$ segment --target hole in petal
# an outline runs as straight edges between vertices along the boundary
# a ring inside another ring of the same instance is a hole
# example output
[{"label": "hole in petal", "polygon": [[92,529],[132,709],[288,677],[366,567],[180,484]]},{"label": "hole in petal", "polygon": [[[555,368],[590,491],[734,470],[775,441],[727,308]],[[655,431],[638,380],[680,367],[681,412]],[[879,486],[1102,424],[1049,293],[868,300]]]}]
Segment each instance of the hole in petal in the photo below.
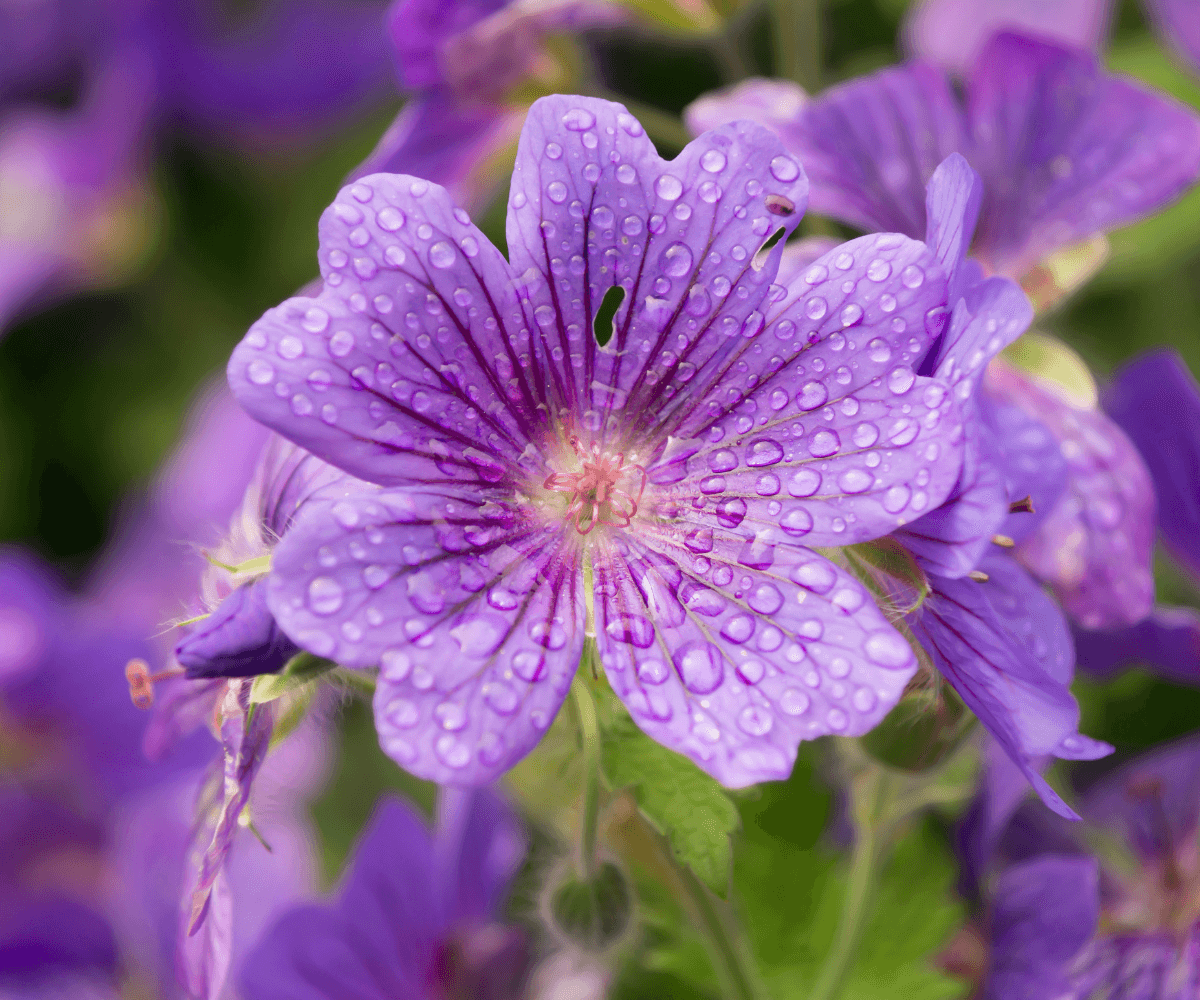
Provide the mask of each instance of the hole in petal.
[{"label": "hole in petal", "polygon": [[593,330],[596,341],[603,348],[611,339],[615,330],[614,321],[617,312],[625,297],[626,292],[623,286],[613,285],[605,293],[593,321]]},{"label": "hole in petal", "polygon": [[764,242],[756,252],[752,261],[752,265],[755,270],[761,270],[766,262],[767,256],[771,250],[784,236],[786,231],[784,227],[780,227]]}]

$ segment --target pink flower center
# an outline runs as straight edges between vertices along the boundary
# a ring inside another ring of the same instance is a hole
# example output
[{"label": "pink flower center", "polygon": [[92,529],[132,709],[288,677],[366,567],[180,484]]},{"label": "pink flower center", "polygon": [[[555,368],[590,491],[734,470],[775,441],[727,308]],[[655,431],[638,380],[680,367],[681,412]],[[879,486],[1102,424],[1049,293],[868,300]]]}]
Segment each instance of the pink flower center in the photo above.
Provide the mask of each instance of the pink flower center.
[{"label": "pink flower center", "polygon": [[568,494],[570,498],[565,514],[567,520],[573,522],[580,534],[586,535],[598,525],[627,527],[635,516],[647,481],[645,469],[639,465],[626,465],[624,453],[603,452],[595,443],[588,449],[574,436],[569,442],[581,462],[580,472],[553,473],[545,479],[544,486],[547,490]]}]

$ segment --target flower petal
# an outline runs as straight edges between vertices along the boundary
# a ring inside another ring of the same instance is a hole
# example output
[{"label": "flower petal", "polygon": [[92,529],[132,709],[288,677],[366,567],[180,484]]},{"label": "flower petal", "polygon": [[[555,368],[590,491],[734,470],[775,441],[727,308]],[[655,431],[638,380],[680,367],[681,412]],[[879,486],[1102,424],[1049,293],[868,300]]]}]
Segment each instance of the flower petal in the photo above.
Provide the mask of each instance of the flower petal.
[{"label": "flower petal", "polygon": [[856,239],[821,258],[787,289],[760,336],[731,355],[714,375],[698,374],[709,383],[700,403],[681,413],[667,449],[648,466],[648,476],[671,505],[690,505],[686,519],[725,529],[803,540],[805,545],[844,545],[879,537],[942,502],[959,476],[962,427],[946,385],[914,375],[914,367],[943,325],[945,284],[940,268],[925,245],[892,233]]},{"label": "flower petal", "polygon": [[490,789],[468,789],[446,786],[439,790],[437,828],[434,848],[441,871],[447,873],[441,887],[452,894],[453,917],[460,923],[485,923],[495,917],[511,882],[524,861],[528,843],[519,817],[499,793]]},{"label": "flower petal", "polygon": [[975,63],[984,45],[997,30],[1012,30],[1098,51],[1107,33],[1111,4],[1108,0],[952,0],[924,0],[910,8],[903,30],[904,46],[911,54],[931,61],[957,75],[966,75]]},{"label": "flower petal", "polygon": [[387,491],[307,508],[275,551],[268,600],[282,628],[304,648],[350,667],[382,666],[375,695],[376,723],[384,750],[413,773],[446,784],[484,784],[503,772],[533,747],[553,719],[579,663],[583,642],[583,600],[577,592],[577,547],[558,524],[528,524],[512,509],[471,496],[413,492]]},{"label": "flower petal", "polygon": [[1146,619],[1128,628],[1102,631],[1078,628],[1074,630],[1078,667],[1086,673],[1101,678],[1106,678],[1135,665],[1150,665],[1157,675],[1176,683],[1200,686],[1200,613],[1191,608],[1157,606]]},{"label": "flower petal", "polygon": [[1179,54],[1190,62],[1194,71],[1200,70],[1200,20],[1196,16],[1195,4],[1190,0],[1144,0],[1147,13],[1158,30]]},{"label": "flower petal", "polygon": [[528,349],[527,328],[503,258],[440,187],[410,177],[377,174],[345,187],[322,217],[320,259],[325,285],[317,298],[293,298],[264,314],[234,351],[229,364],[230,383],[239,400],[255,418],[351,473],[385,485],[413,481],[469,483],[483,489],[513,474],[533,430],[546,422],[517,353]]},{"label": "flower petal", "polygon": [[964,117],[944,75],[931,64],[917,62],[890,68],[831,88],[805,107],[794,132],[786,133],[789,147],[800,157],[810,177],[812,210],[868,231],[900,232],[917,239],[924,235],[926,226],[926,183],[949,154],[966,149]]},{"label": "flower petal", "polygon": [[300,649],[280,631],[267,607],[265,579],[260,578],[240,587],[227,597],[209,617],[196,624],[176,647],[175,656],[190,678],[246,676],[278,672]]},{"label": "flower petal", "polygon": [[[807,199],[807,180],[799,164],[770,132],[747,121],[724,126],[695,140],[673,161],[661,161],[641,125],[619,105],[590,98],[551,96],[534,104],[522,133],[511,188],[507,232],[513,270],[529,297],[536,335],[531,341],[532,365],[555,373],[547,388],[552,406],[568,410],[587,430],[626,444],[644,439],[646,428],[661,423],[660,410],[697,397],[703,378],[742,343],[762,330],[763,302],[778,266],[779,245],[761,261],[757,252],[775,232],[790,233],[800,221]],[[624,290],[602,348],[592,331],[600,306]]]},{"label": "flower petal", "polygon": [[608,679],[638,725],[655,740],[687,756],[729,788],[788,776],[800,741],[824,735],[861,735],[879,722],[893,706],[916,669],[915,655],[857,580],[816,553],[786,542],[756,548],[726,533],[704,539],[666,528],[617,545],[594,563],[597,642]]},{"label": "flower petal", "polygon": [[951,290],[948,301],[952,306],[957,304],[959,286],[954,279],[967,254],[977,223],[983,195],[983,185],[978,175],[960,153],[955,152],[949,155],[936,169],[928,182],[926,192],[926,244],[932,249],[950,280]]},{"label": "flower petal", "polygon": [[987,582],[930,576],[932,591],[919,612],[908,617],[913,633],[929,653],[936,667],[1028,778],[1049,808],[1072,819],[1074,814],[1034,769],[1033,758],[1066,749],[1068,755],[1087,750],[1078,734],[1079,709],[1068,689],[1074,654],[1069,631],[1058,609],[1011,557],[990,552],[979,565],[988,576]]},{"label": "flower petal", "polygon": [[683,117],[688,129],[697,136],[705,132],[739,120],[749,120],[768,128],[786,138],[788,129],[792,128],[809,99],[804,89],[792,81],[755,77],[746,79],[727,87],[704,94],[685,108]]},{"label": "flower petal", "polygon": [[446,187],[456,204],[472,211],[485,208],[487,199],[501,181],[498,164],[493,162],[499,153],[516,140],[525,111],[504,105],[474,103],[462,104],[442,91],[415,97],[406,104],[370,154],[347,178],[352,182],[373,173],[409,174]]},{"label": "flower petal", "polygon": [[987,995],[999,998],[1016,998],[1072,995],[1066,965],[1088,943],[1096,929],[1100,910],[1098,864],[1094,858],[1048,855],[1013,866],[1000,875],[993,894],[990,921],[992,950]]},{"label": "flower petal", "polygon": [[1152,476],[1158,500],[1158,526],[1169,549],[1195,576],[1200,579],[1200,388],[1177,352],[1167,349],[1150,352],[1120,369],[1102,400],[1105,409],[1137,447]]},{"label": "flower petal", "polygon": [[1129,222],[1167,203],[1194,182],[1200,169],[1200,117],[1176,101],[1132,81],[1108,75],[1093,54],[1010,34],[993,37],[980,55],[968,87],[968,118],[974,143],[973,162],[989,186],[978,237],[980,251],[994,270],[1017,278],[1052,251]]},{"label": "flower petal", "polygon": [[1033,532],[1062,496],[1067,484],[1067,465],[1058,441],[1044,424],[1018,407],[995,399],[985,386],[975,399],[981,423],[988,429],[996,454],[995,460],[1003,470],[1008,500],[1014,502],[1029,498],[1033,510],[1009,513],[1002,529],[1003,534],[1019,542]]},{"label": "flower petal", "polygon": [[1135,624],[1151,611],[1154,589],[1151,567],[1154,536],[1154,494],[1148,471],[1135,448],[1116,425],[1099,411],[1075,408],[1015,370],[993,364],[989,370],[988,385],[992,397],[1018,407],[1044,424],[1058,440],[1067,465],[1067,490],[1057,504],[1025,540],[1017,553],[1025,566],[1052,586],[1061,603],[1077,622],[1091,629]]}]

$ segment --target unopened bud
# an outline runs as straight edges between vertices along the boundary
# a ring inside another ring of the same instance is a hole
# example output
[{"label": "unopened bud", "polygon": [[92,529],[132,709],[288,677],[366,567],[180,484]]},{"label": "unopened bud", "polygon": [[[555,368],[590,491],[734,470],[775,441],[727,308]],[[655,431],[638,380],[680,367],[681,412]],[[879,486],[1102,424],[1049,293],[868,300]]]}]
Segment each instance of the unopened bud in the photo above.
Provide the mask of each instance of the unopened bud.
[{"label": "unopened bud", "polygon": [[604,951],[622,937],[631,923],[633,902],[628,882],[619,868],[611,862],[602,862],[590,878],[569,876],[554,889],[550,901],[550,915],[555,929],[567,942],[592,953]]},{"label": "unopened bud", "polygon": [[960,746],[970,731],[975,720],[955,694],[946,684],[933,686],[912,687],[879,725],[860,739],[860,744],[869,755],[880,762],[896,769],[912,772],[927,771],[945,762]]}]

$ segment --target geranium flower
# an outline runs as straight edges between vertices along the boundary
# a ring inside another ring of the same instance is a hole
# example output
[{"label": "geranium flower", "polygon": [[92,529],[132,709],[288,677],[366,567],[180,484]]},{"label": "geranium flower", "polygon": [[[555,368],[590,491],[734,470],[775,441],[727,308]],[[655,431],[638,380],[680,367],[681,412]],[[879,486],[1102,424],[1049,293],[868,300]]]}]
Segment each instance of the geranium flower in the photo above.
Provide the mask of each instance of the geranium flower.
[{"label": "geranium flower", "polygon": [[610,683],[644,730],[732,787],[788,774],[800,739],[866,732],[888,712],[916,667],[913,653],[860,582],[814,549],[876,539],[943,501],[959,474],[962,428],[947,386],[912,370],[945,323],[945,274],[929,247],[894,233],[855,240],[820,258],[786,287],[773,284],[782,247],[765,245],[796,227],[808,189],[800,164],[767,131],[743,121],[707,133],[670,163],[659,160],[639,123],[618,104],[556,95],[536,102],[524,127],[511,190],[507,261],[438,186],[408,176],[372,175],[344,189],[321,221],[321,295],[287,301],[257,322],[229,361],[230,385],[251,414],[325,460],[386,490],[305,509],[274,553],[267,601],[282,629],[302,647],[350,667],[379,667],[375,718],[385,751],[417,774],[450,784],[488,782],[528,752],[552,722],[592,633]]},{"label": "geranium flower", "polygon": [[1200,171],[1200,118],[1184,105],[1137,82],[1105,72],[1093,53],[1005,32],[992,37],[981,50],[966,85],[965,101],[958,100],[945,74],[930,62],[914,61],[840,84],[809,101],[798,87],[777,81],[750,80],[699,99],[686,112],[693,132],[742,116],[774,127],[811,176],[813,209],[866,231],[898,231],[917,238],[925,229],[925,184],[938,165],[952,152],[961,152],[984,180],[980,224],[971,252],[989,271],[1020,279],[1052,253],[1128,223],[1165,205],[1192,184]]}]

